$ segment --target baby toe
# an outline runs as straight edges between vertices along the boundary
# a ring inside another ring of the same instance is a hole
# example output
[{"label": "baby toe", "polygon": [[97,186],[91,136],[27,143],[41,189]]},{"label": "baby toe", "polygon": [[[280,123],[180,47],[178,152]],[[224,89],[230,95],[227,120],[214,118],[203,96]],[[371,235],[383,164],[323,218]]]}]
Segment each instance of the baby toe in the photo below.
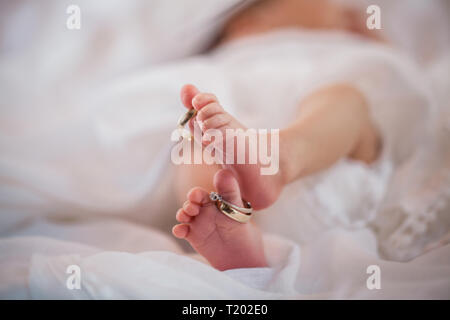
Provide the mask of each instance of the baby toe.
[{"label": "baby toe", "polygon": [[192,100],[199,92],[199,91],[194,85],[188,84],[182,87],[180,95],[181,97],[182,102],[185,106],[185,107],[189,109],[193,108],[192,104]]},{"label": "baby toe", "polygon": [[183,205],[183,209],[186,214],[192,217],[198,215],[200,209],[198,204],[188,201],[186,201]]},{"label": "baby toe", "polygon": [[188,201],[200,205],[208,203],[210,201],[209,197],[209,193],[203,189],[199,187],[197,187],[192,189],[188,192],[187,197]]},{"label": "baby toe", "polygon": [[182,239],[186,238],[188,236],[190,227],[189,226],[188,224],[179,224],[177,225],[176,225],[172,228],[172,232],[175,237]]},{"label": "baby toe", "polygon": [[206,93],[198,93],[192,100],[192,104],[195,109],[198,110],[202,109],[202,108],[211,103],[217,102],[218,101],[216,96],[214,94]]},{"label": "baby toe", "polygon": [[176,214],[176,219],[178,222],[185,223],[189,223],[192,219],[193,218],[182,209],[179,209]]},{"label": "baby toe", "polygon": [[202,108],[199,112],[198,112],[196,117],[198,121],[204,121],[209,118],[217,114],[223,113],[225,111],[224,110],[220,104],[215,102],[216,103],[211,103]]},{"label": "baby toe", "polygon": [[219,129],[230,124],[232,118],[227,114],[225,113],[221,113],[213,116],[209,118],[202,122],[202,130],[204,131],[214,129]]}]

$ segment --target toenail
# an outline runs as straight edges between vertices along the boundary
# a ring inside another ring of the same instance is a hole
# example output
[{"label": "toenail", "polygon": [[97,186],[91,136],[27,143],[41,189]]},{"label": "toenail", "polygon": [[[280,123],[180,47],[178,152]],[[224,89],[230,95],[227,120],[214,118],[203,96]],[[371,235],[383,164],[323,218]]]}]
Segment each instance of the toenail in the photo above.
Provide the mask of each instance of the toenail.
[{"label": "toenail", "polygon": [[199,94],[195,96],[192,100],[192,104],[200,102],[199,100],[200,100],[201,95]]},{"label": "toenail", "polygon": [[197,212],[197,209],[195,205],[193,204],[191,204],[186,207],[186,211],[189,211],[189,213],[194,214]]}]

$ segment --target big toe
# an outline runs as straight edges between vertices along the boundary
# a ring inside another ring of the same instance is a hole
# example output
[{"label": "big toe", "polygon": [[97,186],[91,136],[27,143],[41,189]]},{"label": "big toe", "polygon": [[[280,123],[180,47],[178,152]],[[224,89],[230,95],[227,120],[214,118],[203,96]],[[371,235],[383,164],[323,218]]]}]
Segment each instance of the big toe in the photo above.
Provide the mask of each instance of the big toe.
[{"label": "big toe", "polygon": [[194,85],[190,84],[187,84],[182,87],[180,94],[182,102],[185,106],[186,108],[190,109],[194,108],[192,104],[192,101],[195,96],[199,93],[199,91]]},{"label": "big toe", "polygon": [[241,194],[238,182],[231,171],[226,169],[221,169],[215,174],[214,179],[214,185],[217,191],[223,198],[225,200],[229,202],[238,206],[244,206],[241,198]]}]

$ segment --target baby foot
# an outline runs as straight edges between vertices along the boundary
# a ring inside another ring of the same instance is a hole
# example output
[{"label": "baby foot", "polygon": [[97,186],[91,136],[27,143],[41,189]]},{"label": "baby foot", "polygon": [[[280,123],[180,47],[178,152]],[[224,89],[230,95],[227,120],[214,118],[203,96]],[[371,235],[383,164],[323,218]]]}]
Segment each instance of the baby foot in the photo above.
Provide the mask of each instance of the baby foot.
[{"label": "baby foot", "polygon": [[[233,172],[238,180],[242,196],[246,200],[251,202],[253,208],[257,210],[265,208],[271,205],[278,197],[284,184],[282,183],[281,167],[277,174],[271,175],[261,175],[261,164],[238,164],[235,160],[232,164],[223,164],[222,167],[229,169]],[[188,108],[194,108],[198,111],[196,117],[188,124],[193,131],[193,123],[194,119],[198,122],[203,133],[211,129],[220,130],[225,139],[227,129],[241,129],[246,130],[245,126],[243,125],[223,109],[215,95],[207,93],[200,93],[193,85],[187,85],[182,88],[181,95],[184,105]],[[204,146],[212,142],[208,139],[201,139]],[[226,151],[225,144],[223,150]],[[237,153],[235,148],[235,158]],[[266,140],[270,141],[270,137]]]},{"label": "baby foot", "polygon": [[[201,188],[196,187],[187,194],[187,199],[182,208],[177,211],[176,218],[180,224],[175,225],[172,230],[173,234],[178,238],[187,240],[196,251],[207,259],[210,264],[215,268],[222,271],[227,269],[261,267],[267,267],[260,232],[252,223],[241,223],[233,220],[218,210],[214,202],[210,200],[208,192]],[[238,206],[243,207],[239,186],[231,171],[222,169],[217,172],[214,177],[214,185],[218,193],[226,200]]]}]

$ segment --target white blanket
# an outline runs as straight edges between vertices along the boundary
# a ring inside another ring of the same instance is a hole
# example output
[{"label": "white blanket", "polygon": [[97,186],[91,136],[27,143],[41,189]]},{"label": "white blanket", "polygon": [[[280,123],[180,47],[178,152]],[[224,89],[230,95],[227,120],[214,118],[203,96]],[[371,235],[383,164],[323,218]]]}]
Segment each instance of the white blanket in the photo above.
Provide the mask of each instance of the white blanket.
[{"label": "white blanket", "polygon": [[[444,130],[448,108],[448,73],[442,72],[449,64],[445,54],[424,66],[405,54],[343,33],[284,30],[231,43],[205,55],[186,57],[205,45],[220,25],[216,15],[240,2],[231,0],[220,9],[207,7],[191,21],[194,29],[209,24],[208,32],[191,41],[167,41],[192,35],[180,21],[189,13],[167,7],[167,1],[146,2],[142,1],[111,5],[106,13],[88,2],[80,4],[85,21],[79,31],[64,30],[65,6],[48,1],[41,9],[29,1],[9,9],[11,14],[3,32],[0,65],[0,182],[0,296],[12,298],[374,298],[450,298],[450,246],[441,241],[449,231],[448,178],[449,167],[448,134]],[[271,269],[246,269],[218,272],[194,255],[187,255],[168,232],[176,209],[170,191],[174,181],[168,153],[170,132],[183,109],[177,96],[183,83],[195,83],[203,90],[216,93],[226,109],[252,128],[279,128],[286,125],[296,111],[299,100],[317,87],[336,81],[347,81],[361,89],[367,96],[374,120],[382,132],[385,145],[381,159],[371,167],[344,160],[323,173],[287,186],[277,204],[259,214],[256,220],[266,234],[264,240]],[[82,290],[68,290],[66,268],[73,264],[80,266],[82,273]],[[369,290],[366,284],[369,265],[378,265],[381,271],[381,290]],[[156,19],[157,13],[166,12],[177,19]],[[126,19],[137,12],[143,13],[144,19]],[[165,22],[165,30],[155,29]]]}]

